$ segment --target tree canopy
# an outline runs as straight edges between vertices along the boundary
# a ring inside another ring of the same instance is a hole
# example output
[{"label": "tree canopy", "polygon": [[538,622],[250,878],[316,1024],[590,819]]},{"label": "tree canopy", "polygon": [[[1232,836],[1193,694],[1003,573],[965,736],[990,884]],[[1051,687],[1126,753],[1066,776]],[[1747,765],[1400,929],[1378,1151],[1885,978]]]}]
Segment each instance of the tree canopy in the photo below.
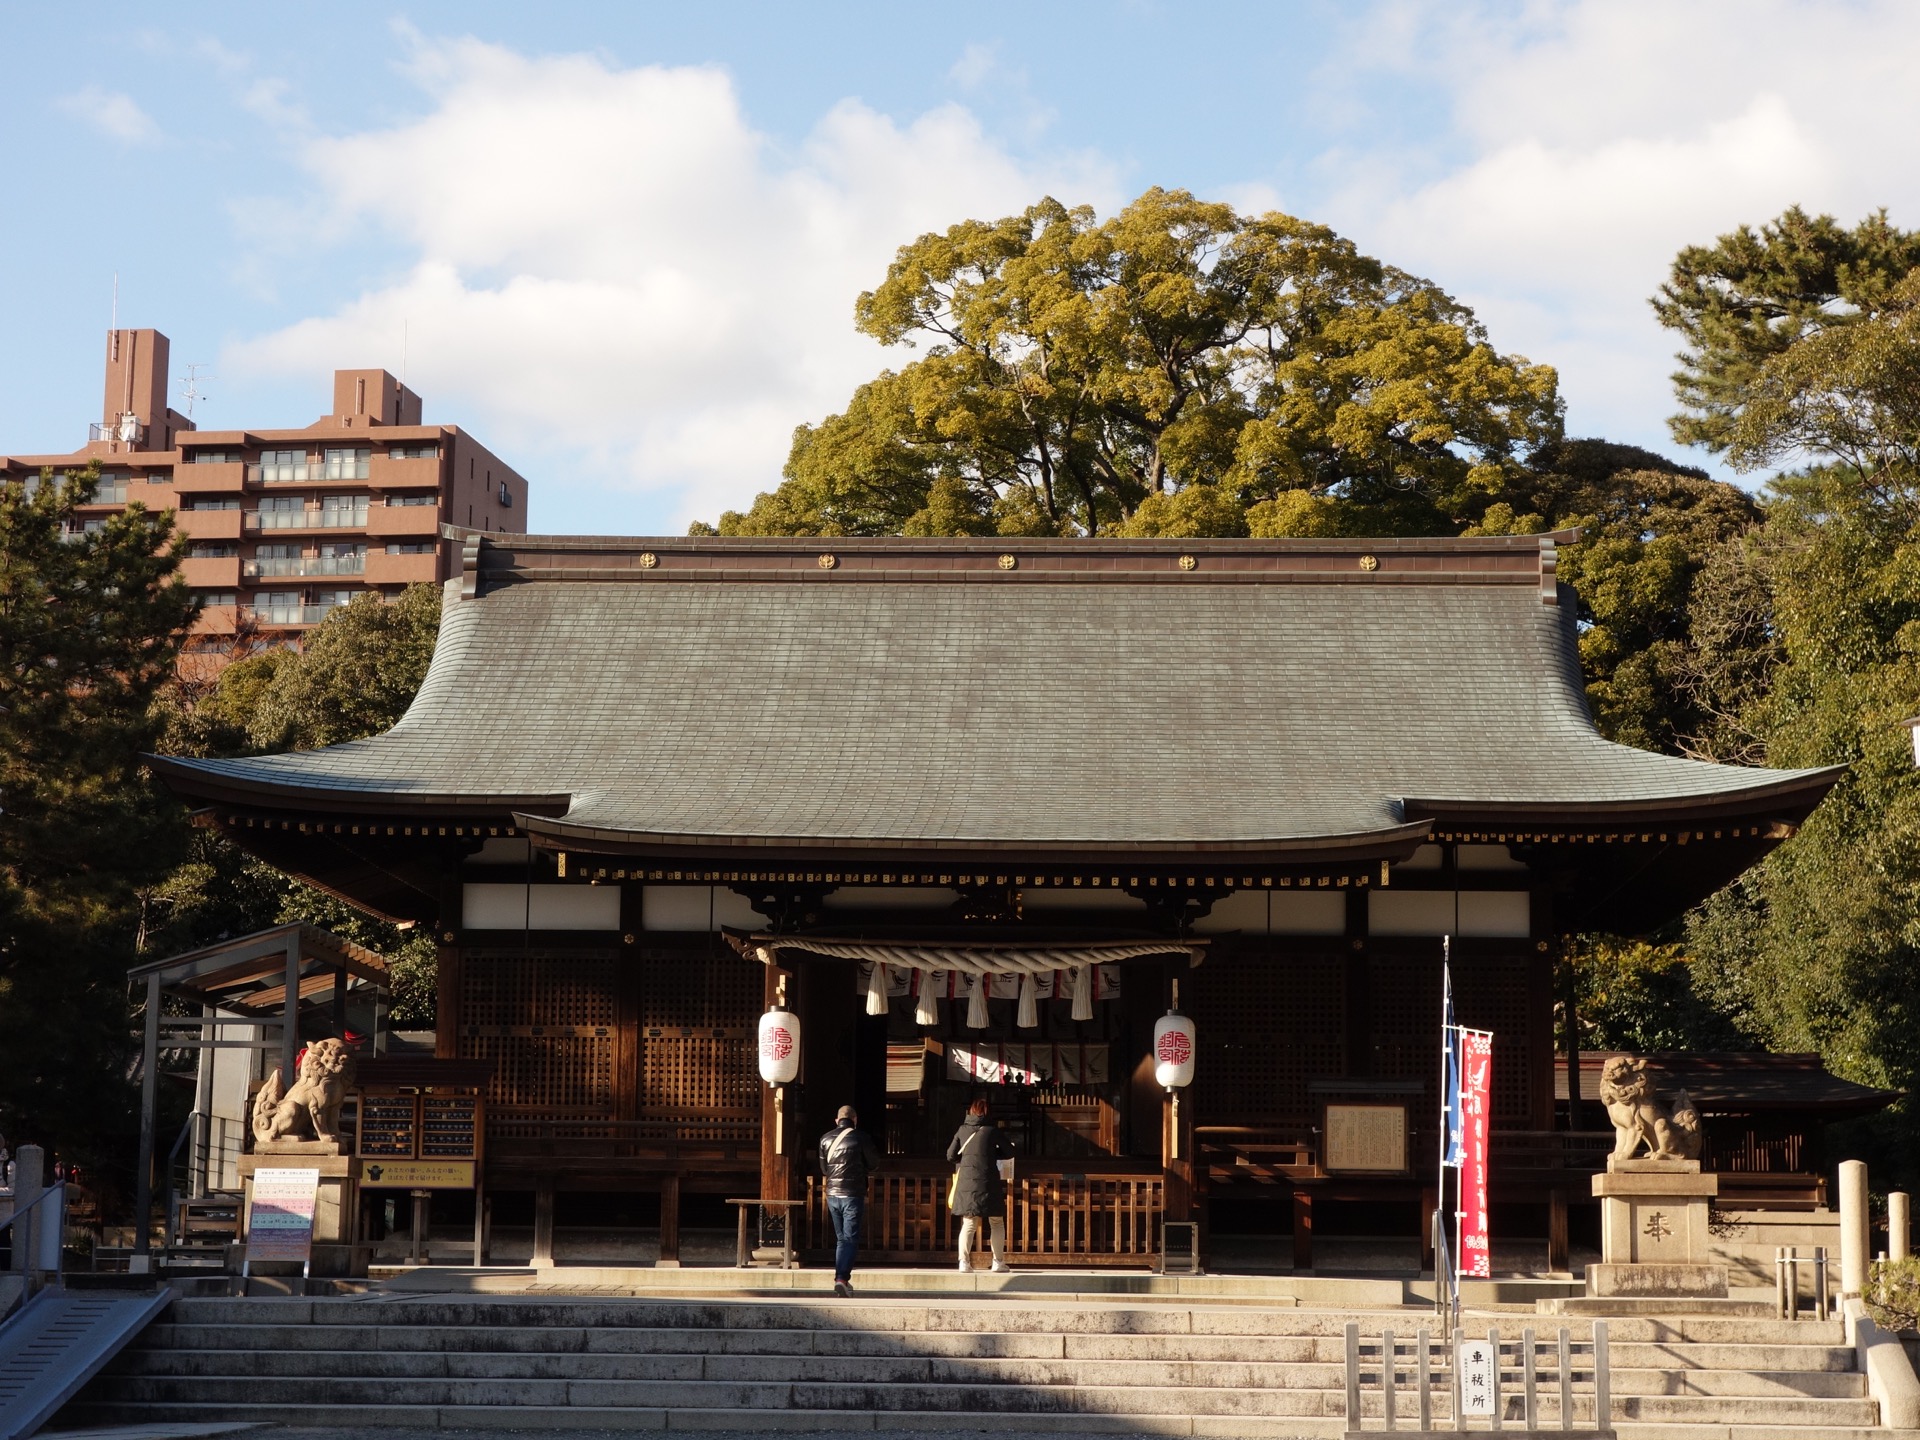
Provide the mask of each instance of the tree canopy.
[{"label": "tree canopy", "polygon": [[880,286],[857,300],[856,327],[889,346],[922,348],[924,355],[859,387],[843,412],[797,430],[782,486],[719,523],[726,534],[1295,534],[1358,526],[1360,533],[1422,533],[1470,522],[1498,497],[1525,453],[1560,438],[1561,408],[1553,369],[1495,351],[1472,312],[1433,284],[1369,257],[1328,228],[1276,212],[1250,218],[1182,191],[1151,189],[1108,220],[1048,199],[1001,221],[969,221],[903,246]]},{"label": "tree canopy", "polygon": [[149,782],[140,760],[158,733],[152,702],[168,677],[195,603],[177,574],[181,551],[172,541],[171,517],[136,505],[102,522],[83,519],[79,507],[91,499],[99,473],[96,465],[73,475],[0,481],[0,1133],[60,1143],[72,1158],[125,1162],[118,1145],[130,1120],[125,979],[139,940],[141,886],[160,880],[182,849],[181,812]]}]

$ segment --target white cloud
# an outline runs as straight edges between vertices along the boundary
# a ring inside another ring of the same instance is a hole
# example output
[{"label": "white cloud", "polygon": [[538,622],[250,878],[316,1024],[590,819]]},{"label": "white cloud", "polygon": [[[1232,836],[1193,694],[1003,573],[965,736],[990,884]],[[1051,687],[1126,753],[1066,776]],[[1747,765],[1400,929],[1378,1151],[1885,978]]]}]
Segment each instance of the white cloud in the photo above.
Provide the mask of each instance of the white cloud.
[{"label": "white cloud", "polygon": [[593,528],[624,529],[619,509],[671,512],[676,524],[738,506],[777,482],[793,426],[837,410],[889,357],[851,327],[853,298],[879,281],[899,245],[966,216],[1016,212],[1047,191],[1109,205],[1117,193],[1106,170],[1081,156],[1042,168],[1019,163],[986,138],[969,111],[949,105],[902,124],[851,100],[833,107],[792,153],[781,154],[748,123],[729,77],[713,68],[617,68],[595,56],[528,58],[490,44],[421,42],[411,73],[433,99],[424,117],[389,128],[310,142],[304,154],[322,192],[316,202],[347,234],[383,227],[413,252],[406,272],[337,310],[235,346],[222,364],[292,376],[397,355],[406,326],[411,380],[434,413],[470,424],[510,458],[519,446],[573,460],[565,471],[535,473],[535,524],[585,525],[590,488],[657,493],[602,509]]},{"label": "white cloud", "polygon": [[1909,140],[1920,125],[1920,93],[1903,74],[1920,45],[1920,9],[1889,0],[1839,6],[1800,0],[1742,0],[1679,6],[1657,0],[1579,0],[1518,11],[1395,4],[1355,31],[1344,61],[1364,70],[1367,85],[1441,76],[1454,128],[1421,148],[1364,155],[1334,188],[1326,217],[1378,255],[1431,276],[1477,307],[1498,345],[1560,366],[1573,431],[1659,444],[1673,403],[1667,377],[1678,338],[1660,329],[1647,304],[1682,245],[1709,242],[1743,223],[1762,224],[1795,203],[1851,223],[1883,205],[1905,226],[1920,225],[1920,156]]},{"label": "white cloud", "polygon": [[130,96],[120,92],[110,92],[91,85],[55,101],[62,111],[83,121],[107,137],[126,144],[145,145],[157,143],[162,136],[159,127]]}]

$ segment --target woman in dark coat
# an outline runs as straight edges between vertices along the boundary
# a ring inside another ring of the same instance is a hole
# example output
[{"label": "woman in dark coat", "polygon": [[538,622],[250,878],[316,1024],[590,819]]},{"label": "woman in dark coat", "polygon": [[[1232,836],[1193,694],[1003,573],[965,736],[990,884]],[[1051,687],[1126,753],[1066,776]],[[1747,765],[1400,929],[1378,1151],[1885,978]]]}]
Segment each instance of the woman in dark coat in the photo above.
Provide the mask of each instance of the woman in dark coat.
[{"label": "woman in dark coat", "polygon": [[971,1270],[970,1259],[983,1217],[988,1220],[993,1272],[1006,1272],[1011,1268],[1005,1261],[1006,1229],[1005,1213],[1006,1193],[998,1162],[1014,1158],[1013,1144],[987,1120],[988,1103],[984,1097],[973,1100],[963,1123],[948,1147],[947,1159],[957,1165],[951,1212],[961,1219],[958,1248],[960,1272]]}]

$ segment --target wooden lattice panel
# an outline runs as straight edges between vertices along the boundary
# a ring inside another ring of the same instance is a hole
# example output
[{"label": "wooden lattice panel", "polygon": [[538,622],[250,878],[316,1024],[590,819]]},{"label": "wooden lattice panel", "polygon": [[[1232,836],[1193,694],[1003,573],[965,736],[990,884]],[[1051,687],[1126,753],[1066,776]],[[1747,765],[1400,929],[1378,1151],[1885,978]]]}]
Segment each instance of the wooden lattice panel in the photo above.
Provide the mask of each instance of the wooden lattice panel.
[{"label": "wooden lattice panel", "polygon": [[1197,1111],[1210,1124],[1258,1124],[1306,1121],[1314,1113],[1307,1089],[1308,1077],[1341,1073],[1345,1067],[1345,962],[1339,954],[1277,954],[1245,952],[1216,956],[1183,983],[1183,999],[1194,1019],[1202,1048],[1195,1080]]},{"label": "wooden lattice panel", "polygon": [[1528,960],[1523,956],[1469,956],[1457,960],[1453,970],[1457,1014],[1462,1025],[1494,1032],[1493,1087],[1493,1122],[1496,1127],[1527,1128],[1531,1125],[1534,1082],[1531,1042],[1533,1031],[1528,1012]]},{"label": "wooden lattice panel", "polygon": [[640,954],[638,1107],[640,1116],[759,1115],[760,1083],[749,1045],[761,1006],[763,970],[727,951],[648,948]]},{"label": "wooden lattice panel", "polygon": [[616,953],[610,950],[469,950],[463,955],[460,1054],[466,1058],[493,1060],[496,1068],[487,1096],[493,1104],[546,1111],[610,1111],[614,1100],[614,1060],[617,1032]]}]

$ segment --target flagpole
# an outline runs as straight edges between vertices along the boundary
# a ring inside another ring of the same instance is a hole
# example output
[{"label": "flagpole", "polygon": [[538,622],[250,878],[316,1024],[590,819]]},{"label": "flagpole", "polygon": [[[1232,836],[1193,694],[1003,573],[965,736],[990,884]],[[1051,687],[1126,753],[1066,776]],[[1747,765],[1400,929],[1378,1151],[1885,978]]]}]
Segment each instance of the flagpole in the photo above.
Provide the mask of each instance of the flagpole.
[{"label": "flagpole", "polygon": [[1450,1285],[1451,1257],[1447,1252],[1443,1217],[1445,1212],[1447,1159],[1450,1142],[1448,1119],[1450,1106],[1447,1094],[1452,1038],[1449,1034],[1450,1006],[1450,935],[1443,937],[1443,978],[1441,1002],[1442,1082],[1440,1086],[1436,1198],[1432,1224],[1434,1257],[1436,1306],[1447,1316],[1451,1309],[1446,1298],[1451,1292],[1441,1287]]}]

